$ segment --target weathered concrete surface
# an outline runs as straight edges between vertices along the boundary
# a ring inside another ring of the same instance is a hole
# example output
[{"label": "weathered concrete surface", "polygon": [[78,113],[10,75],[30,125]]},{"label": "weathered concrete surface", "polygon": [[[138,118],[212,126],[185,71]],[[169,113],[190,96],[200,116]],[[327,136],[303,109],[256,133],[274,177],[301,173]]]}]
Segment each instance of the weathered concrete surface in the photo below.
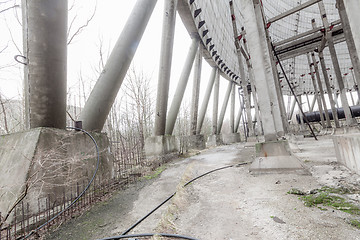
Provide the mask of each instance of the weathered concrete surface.
[{"label": "weathered concrete surface", "polygon": [[[347,222],[354,216],[326,206],[327,211],[314,207],[310,208],[305,206],[298,196],[286,194],[292,188],[297,188],[305,192],[325,186],[338,187],[354,187],[359,190],[360,178],[341,165],[337,164],[331,138],[322,138],[318,141],[307,138],[300,141],[294,141],[291,145],[292,150],[296,150],[296,155],[308,168],[312,175],[285,174],[253,175],[249,173],[249,165],[221,170],[199,179],[188,186],[180,199],[178,210],[173,215],[175,220],[173,221],[176,233],[200,239],[222,240],[226,239],[267,240],[279,239],[284,240],[290,239],[299,240],[324,239],[358,239],[360,231]],[[50,235],[47,239],[96,239],[119,235],[126,229],[173,193],[184,175],[189,174],[194,177],[219,167],[253,160],[255,156],[255,147],[244,147],[244,143],[219,147],[204,151],[199,155],[169,164],[159,178],[140,182],[123,191],[117,192],[110,201],[100,204],[80,218],[74,219],[60,227],[58,231]],[[170,208],[166,204],[134,229],[133,233],[156,232],[162,217]],[[359,205],[359,198],[357,194],[350,196]]]},{"label": "weathered concrete surface", "polygon": [[303,174],[307,174],[307,172],[296,157],[292,156],[290,148],[288,141],[284,140],[279,141],[267,142],[256,143],[255,145],[257,158],[253,162],[250,167],[250,171],[255,174],[276,173],[285,173],[294,172]]},{"label": "weathered concrete surface", "polygon": [[206,141],[206,146],[209,147],[223,145],[222,139],[222,135],[220,134],[216,135],[212,135],[208,136],[207,143]]},{"label": "weathered concrete surface", "polygon": [[[43,207],[43,200],[50,195],[50,201],[53,202],[58,198],[63,199],[63,193],[70,194],[70,187],[76,188],[76,182],[88,181],[94,173],[97,160],[95,146],[91,139],[83,133],[49,128],[38,128],[27,131],[8,135],[0,136],[0,212],[5,216],[22,194],[26,192],[26,196],[25,200],[30,203],[30,211],[38,212],[38,199],[40,199],[39,204]],[[103,134],[93,133],[92,135],[96,140],[99,147],[100,155],[100,165],[98,175],[101,179],[109,179],[114,177],[113,166],[113,159],[108,147],[109,143],[107,137]]]},{"label": "weathered concrete surface", "polygon": [[358,132],[357,134],[335,135],[333,138],[336,154],[336,155],[338,162],[349,168],[351,170],[358,174],[360,174],[360,135]]},{"label": "weathered concrete surface", "polygon": [[206,144],[204,135],[198,134],[200,135],[193,135],[188,137],[188,149],[201,150],[205,149],[206,148]]},{"label": "weathered concrete surface", "polygon": [[239,143],[241,141],[240,134],[238,133],[231,133],[229,134],[222,134],[222,140],[224,144],[228,144]]},{"label": "weathered concrete surface", "polygon": [[179,140],[174,136],[154,136],[146,139],[145,146],[145,153],[147,158],[151,157],[165,155],[171,153],[178,152],[179,148]]}]

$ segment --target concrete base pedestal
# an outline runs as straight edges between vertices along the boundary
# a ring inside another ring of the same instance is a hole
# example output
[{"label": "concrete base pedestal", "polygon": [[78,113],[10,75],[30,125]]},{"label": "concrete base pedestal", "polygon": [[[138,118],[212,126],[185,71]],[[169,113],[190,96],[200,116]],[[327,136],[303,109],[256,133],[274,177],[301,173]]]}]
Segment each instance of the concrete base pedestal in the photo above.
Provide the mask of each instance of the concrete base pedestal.
[{"label": "concrete base pedestal", "polygon": [[222,134],[222,140],[224,144],[228,144],[237,143],[241,141],[240,136],[240,134],[238,133],[232,133],[228,134]]},{"label": "concrete base pedestal", "polygon": [[254,174],[279,173],[288,173],[309,174],[309,172],[305,169],[297,158],[291,155],[290,147],[287,141],[283,140],[279,141],[258,143],[255,145],[257,158],[253,162],[250,168],[250,172]]},{"label": "concrete base pedestal", "polygon": [[202,150],[206,148],[206,144],[205,140],[204,135],[193,135],[188,137],[188,149],[191,150]]},{"label": "concrete base pedestal", "polygon": [[145,153],[147,158],[152,157],[160,157],[167,154],[174,153],[179,151],[179,140],[174,136],[153,136],[155,137],[150,137],[146,139],[145,146]]},{"label": "concrete base pedestal", "polygon": [[[71,188],[77,188],[77,183],[88,182],[95,171],[97,160],[96,148],[90,137],[81,132],[69,131],[59,129],[45,128],[36,128],[28,131],[5,135],[0,136],[0,211],[4,217],[19,197],[26,192],[25,202],[29,204],[29,214],[39,212],[39,205],[46,206],[45,202],[46,197],[50,197],[51,204],[63,201],[64,194],[70,196]],[[109,150],[109,142],[106,134],[91,133],[98,145],[100,154],[100,165],[96,176],[103,180],[110,179],[115,175],[113,166],[114,160]],[[12,217],[11,215],[8,221],[11,221]]]},{"label": "concrete base pedestal", "polygon": [[335,148],[336,156],[338,162],[344,165],[351,170],[358,174],[360,174],[360,134],[358,133],[352,133],[354,134],[339,135],[333,136],[333,140]]},{"label": "concrete base pedestal", "polygon": [[208,147],[223,145],[222,139],[222,135],[220,134],[218,135],[210,135],[207,140],[206,145]]}]

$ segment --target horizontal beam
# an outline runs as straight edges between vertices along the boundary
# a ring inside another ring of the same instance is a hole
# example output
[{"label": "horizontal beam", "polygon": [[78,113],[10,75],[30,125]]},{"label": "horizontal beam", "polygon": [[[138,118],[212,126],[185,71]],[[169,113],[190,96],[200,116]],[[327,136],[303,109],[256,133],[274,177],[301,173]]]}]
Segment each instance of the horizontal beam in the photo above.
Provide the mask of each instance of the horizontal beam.
[{"label": "horizontal beam", "polygon": [[[274,43],[274,46],[277,47],[283,45],[292,41],[294,41],[307,36],[317,32],[324,28],[322,27],[318,27],[313,29],[300,34],[294,36],[284,40],[277,42]],[[331,25],[334,26],[341,24],[341,20],[339,20],[332,22]]]},{"label": "horizontal beam", "polygon": [[307,2],[296,7],[278,15],[268,20],[270,21],[267,22],[272,23],[273,23],[279,20],[295,13],[299,11],[315,4],[323,0],[311,0]]}]

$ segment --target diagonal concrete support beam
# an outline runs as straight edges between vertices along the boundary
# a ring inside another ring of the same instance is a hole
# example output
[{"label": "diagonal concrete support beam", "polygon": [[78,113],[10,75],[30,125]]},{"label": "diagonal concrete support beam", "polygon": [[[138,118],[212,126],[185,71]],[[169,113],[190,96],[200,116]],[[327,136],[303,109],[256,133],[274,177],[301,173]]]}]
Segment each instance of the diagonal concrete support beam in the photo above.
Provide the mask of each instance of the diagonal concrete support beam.
[{"label": "diagonal concrete support beam", "polygon": [[178,114],[184,94],[188,81],[194,61],[197,52],[199,48],[199,39],[195,37],[194,39],[193,37],[192,43],[187,56],[186,61],[179,80],[178,83],[174,97],[167,116],[165,135],[172,135]]},{"label": "diagonal concrete support beam", "polygon": [[83,123],[83,128],[89,131],[101,131],[103,127],[120,88],[124,78],[133,58],[151,15],[156,4],[157,0],[138,0],[117,42],[114,47],[110,56],[107,62],[82,111],[79,118]]}]

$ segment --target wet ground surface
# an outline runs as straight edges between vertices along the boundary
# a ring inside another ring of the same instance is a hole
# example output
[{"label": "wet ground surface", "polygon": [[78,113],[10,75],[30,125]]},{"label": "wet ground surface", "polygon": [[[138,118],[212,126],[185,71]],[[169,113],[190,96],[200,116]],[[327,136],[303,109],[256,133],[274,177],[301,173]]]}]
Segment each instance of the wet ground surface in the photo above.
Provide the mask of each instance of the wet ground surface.
[{"label": "wet ground surface", "polygon": [[[337,165],[331,139],[324,137],[314,144],[313,140],[307,139],[292,141],[291,147],[298,158],[311,173],[311,175],[281,174],[253,175],[249,173],[249,165],[228,168],[212,173],[201,178],[191,184],[178,195],[174,201],[166,204],[138,226],[130,233],[152,233],[160,230],[193,237],[199,239],[232,240],[245,239],[360,239],[360,231],[349,224],[350,220],[357,217],[339,210],[328,207],[324,210],[316,207],[306,207],[298,196],[286,193],[293,188],[308,191],[325,186],[337,187],[345,186],[358,187],[360,176],[353,174],[344,167]],[[118,192],[109,200],[99,204],[82,216],[63,225],[56,231],[47,237],[47,239],[99,239],[112,236],[119,235],[130,226],[169,196],[186,181],[216,168],[254,160],[254,147],[248,144],[236,144],[204,150],[198,155],[185,159],[174,161],[167,165],[167,169],[156,179],[142,181],[131,185],[127,189]],[[353,193],[352,198],[357,204],[359,195]],[[171,221],[164,223],[164,217],[170,217]]]}]

